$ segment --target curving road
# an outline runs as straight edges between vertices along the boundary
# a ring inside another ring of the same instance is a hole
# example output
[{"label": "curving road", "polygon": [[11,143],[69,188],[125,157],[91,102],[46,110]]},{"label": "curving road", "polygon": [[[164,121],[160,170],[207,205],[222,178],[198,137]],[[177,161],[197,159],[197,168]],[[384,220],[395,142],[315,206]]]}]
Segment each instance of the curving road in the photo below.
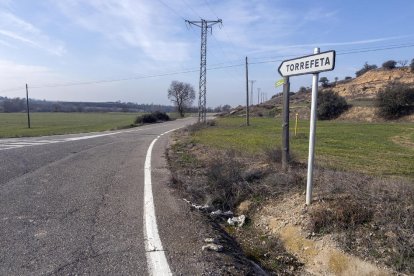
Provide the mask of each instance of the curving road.
[{"label": "curving road", "polygon": [[[207,265],[200,261],[198,242],[204,238],[191,227],[185,227],[189,214],[185,212],[182,203],[171,195],[171,191],[166,184],[169,178],[164,156],[169,134],[162,135],[153,144],[152,150],[147,150],[156,137],[168,131],[193,123],[193,118],[181,120],[122,131],[87,134],[65,135],[35,138],[9,139],[0,139],[0,275],[68,275],[81,274],[104,275],[139,275],[168,273],[192,275],[205,273]],[[150,171],[150,199],[145,198],[145,211],[152,210],[146,203],[153,200],[156,228],[162,247],[152,244],[154,225],[148,224],[151,219],[144,212],[144,185]],[[160,258],[165,258],[167,267],[158,266]],[[144,165],[150,151],[150,162]],[[153,271],[154,265],[164,270]]]}]

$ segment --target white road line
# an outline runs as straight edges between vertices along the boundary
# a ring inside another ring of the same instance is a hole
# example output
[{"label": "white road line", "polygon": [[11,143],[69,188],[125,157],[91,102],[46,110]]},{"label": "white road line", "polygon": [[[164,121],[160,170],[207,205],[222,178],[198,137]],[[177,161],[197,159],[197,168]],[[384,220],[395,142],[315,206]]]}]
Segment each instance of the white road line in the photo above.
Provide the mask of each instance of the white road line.
[{"label": "white road line", "polygon": [[24,140],[8,140],[0,141],[0,151],[10,149],[31,146],[56,143],[82,140],[96,138],[105,136],[116,135],[116,134],[134,132],[153,129],[161,126],[152,126],[154,127],[149,127],[120,131],[108,133],[97,134],[66,138],[61,138],[53,140],[35,140],[31,141],[26,139]]},{"label": "white road line", "polygon": [[144,186],[144,227],[145,245],[148,269],[149,275],[173,275],[168,264],[162,245],[161,241],[159,236],[152,191],[151,168],[151,159],[153,146],[159,138],[164,135],[177,129],[174,129],[163,133],[153,140],[147,151],[144,169],[144,177],[145,181]]}]

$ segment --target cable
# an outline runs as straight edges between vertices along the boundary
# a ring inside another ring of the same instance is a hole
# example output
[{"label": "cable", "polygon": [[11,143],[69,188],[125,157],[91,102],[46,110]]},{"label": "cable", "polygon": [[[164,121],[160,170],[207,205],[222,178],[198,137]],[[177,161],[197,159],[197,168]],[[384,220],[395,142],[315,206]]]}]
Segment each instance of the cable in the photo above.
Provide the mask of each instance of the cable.
[{"label": "cable", "polygon": [[[234,45],[231,38],[230,37],[224,27],[223,30],[230,43],[230,45],[232,48],[233,52],[236,52],[235,49]],[[206,4],[206,5],[210,10],[213,14],[215,16],[218,18],[219,18],[217,14],[213,9],[209,3],[208,0],[204,0],[204,1]],[[224,26],[223,23],[222,26]]]},{"label": "cable", "polygon": [[173,8],[162,1],[160,0],[158,0],[160,3],[172,11],[179,17],[185,21],[186,19],[182,16],[174,9]]},{"label": "cable", "polygon": [[352,51],[340,53],[336,54],[338,55],[343,55],[359,53],[372,52],[387,50],[394,49],[406,48],[413,47],[414,45],[414,44],[409,44],[407,45],[397,46],[391,47],[387,47],[375,49],[359,50]]},{"label": "cable", "polygon": [[[375,46],[359,48],[350,49],[346,49],[342,50],[343,51],[347,51],[351,52],[356,51],[369,50],[371,51],[377,49],[381,50],[385,48],[393,47],[410,46],[413,44],[414,44],[413,42],[409,42],[410,44],[404,43],[406,44],[394,44],[379,46]],[[292,57],[296,57],[299,55],[285,55],[281,56],[275,56],[257,57],[258,58],[252,57],[248,57],[253,60],[256,59],[268,59],[283,58]],[[301,55],[307,55],[310,53],[304,53]],[[340,53],[341,51],[337,51],[335,52]],[[287,49],[291,47],[289,47],[284,48]]]},{"label": "cable", "polygon": [[[135,80],[150,78],[182,74],[192,73],[199,72],[199,69],[190,69],[186,70],[159,74],[146,75],[127,78],[113,79],[102,80],[94,81],[89,81],[68,83],[56,84],[42,85],[32,86],[29,88],[36,88],[34,89],[45,88],[66,87],[70,86],[87,85],[105,83],[117,82]],[[360,53],[381,51],[393,49],[405,48],[414,47],[414,44],[408,44],[404,45],[389,47],[376,48],[361,50],[338,52],[337,55],[344,55]],[[244,63],[239,63],[235,64],[217,66],[213,65],[213,66],[207,68],[208,71],[238,67],[241,67],[245,65]],[[251,62],[249,64],[253,65],[271,63],[280,62],[285,59],[277,59],[275,60],[265,60],[261,61]],[[24,87],[19,88],[15,87],[9,89],[1,90],[0,93],[23,90]],[[220,64],[225,64],[224,62]],[[220,65],[219,63],[215,65]]]},{"label": "cable", "polygon": [[191,9],[193,13],[199,17],[201,19],[202,18],[189,4],[184,0],[181,1],[185,4],[183,5],[185,5],[190,9]]}]

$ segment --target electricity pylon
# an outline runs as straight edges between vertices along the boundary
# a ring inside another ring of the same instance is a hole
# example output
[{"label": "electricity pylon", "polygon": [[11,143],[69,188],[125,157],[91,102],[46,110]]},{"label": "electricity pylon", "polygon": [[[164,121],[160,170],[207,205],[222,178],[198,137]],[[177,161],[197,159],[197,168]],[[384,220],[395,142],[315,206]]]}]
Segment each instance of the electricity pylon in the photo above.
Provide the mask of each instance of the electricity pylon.
[{"label": "electricity pylon", "polygon": [[212,33],[212,26],[218,23],[222,23],[222,19],[214,20],[206,20],[202,19],[199,21],[192,21],[186,20],[186,24],[187,23],[201,28],[201,54],[200,69],[199,92],[198,115],[198,122],[206,123],[206,72],[207,50],[207,33],[209,29]]}]

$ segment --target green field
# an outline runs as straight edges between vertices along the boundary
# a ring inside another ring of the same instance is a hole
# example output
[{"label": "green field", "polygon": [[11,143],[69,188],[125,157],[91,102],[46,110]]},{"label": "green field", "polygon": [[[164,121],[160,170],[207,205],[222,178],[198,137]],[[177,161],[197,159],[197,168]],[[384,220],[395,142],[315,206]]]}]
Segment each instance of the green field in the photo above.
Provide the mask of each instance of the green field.
[{"label": "green field", "polygon": [[31,128],[28,130],[27,123],[27,115],[24,113],[0,113],[0,137],[15,137],[36,136],[75,133],[101,131],[125,128],[133,123],[138,113],[31,113]]},{"label": "green field", "polygon": [[[318,121],[315,156],[316,163],[325,167],[349,171],[355,171],[378,175],[396,175],[414,177],[414,123],[361,123],[337,121]],[[234,149],[252,154],[262,153],[266,147],[281,146],[281,120],[272,118],[251,118],[251,126],[246,127],[244,118],[224,118],[217,121],[217,125],[195,133],[194,138],[196,142],[224,149]],[[294,122],[290,123],[291,138],[290,149],[299,161],[307,161],[308,145],[309,121],[299,121],[298,136],[294,138]]]}]

